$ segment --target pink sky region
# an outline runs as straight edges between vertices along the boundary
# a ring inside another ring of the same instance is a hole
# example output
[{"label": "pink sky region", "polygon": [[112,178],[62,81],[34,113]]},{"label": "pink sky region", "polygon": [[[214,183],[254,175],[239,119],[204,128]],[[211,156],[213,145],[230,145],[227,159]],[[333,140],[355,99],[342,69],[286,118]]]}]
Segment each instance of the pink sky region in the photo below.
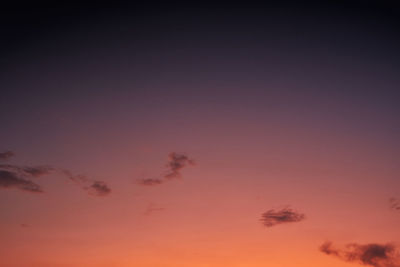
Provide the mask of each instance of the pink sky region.
[{"label": "pink sky region", "polygon": [[366,3],[359,1],[318,3],[291,1],[287,3],[267,3],[258,8],[232,7],[141,7],[112,8],[88,7],[17,8],[3,10],[1,33],[5,41],[1,44],[0,81],[0,267],[326,267],[400,267],[400,162],[399,49],[400,9],[387,3],[370,1]]}]

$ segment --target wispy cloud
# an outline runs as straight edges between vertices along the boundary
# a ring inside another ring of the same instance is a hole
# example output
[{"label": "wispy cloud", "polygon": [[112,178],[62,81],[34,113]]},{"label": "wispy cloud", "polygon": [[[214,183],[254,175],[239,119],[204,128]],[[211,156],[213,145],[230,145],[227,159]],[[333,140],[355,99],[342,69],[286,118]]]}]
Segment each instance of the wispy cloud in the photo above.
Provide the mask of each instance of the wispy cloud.
[{"label": "wispy cloud", "polygon": [[40,185],[22,177],[21,177],[16,173],[11,171],[5,170],[0,170],[0,188],[15,188],[19,189],[23,191],[34,193],[42,193],[43,191]]},{"label": "wispy cloud", "polygon": [[148,216],[154,213],[154,212],[158,212],[163,211],[166,209],[162,207],[159,207],[155,204],[154,203],[150,203],[147,207],[144,213],[143,214],[147,216]]},{"label": "wispy cloud", "polygon": [[0,164],[0,169],[11,171],[17,173],[22,176],[37,177],[50,174],[53,171],[55,171],[55,168],[47,166],[20,166],[8,164]]},{"label": "wispy cloud", "polygon": [[395,198],[390,198],[389,200],[390,208],[397,211],[400,211],[400,200]]},{"label": "wispy cloud", "polygon": [[38,177],[49,174],[56,169],[53,168],[48,166],[36,166],[34,167],[22,167],[22,171],[34,177]]},{"label": "wispy cloud", "polygon": [[305,219],[305,215],[294,210],[290,208],[282,208],[284,209],[276,210],[272,209],[267,211],[261,215],[261,219],[260,220],[264,226],[269,227],[271,227],[279,224],[299,222]]},{"label": "wispy cloud", "polygon": [[80,174],[74,174],[70,171],[65,169],[57,169],[58,172],[66,177],[75,184],[79,186],[83,189],[87,191],[90,195],[97,196],[101,196],[101,197],[109,195],[112,191],[111,189],[104,181],[94,180],[84,175]]},{"label": "wispy cloud", "polygon": [[355,243],[353,243],[346,245],[345,249],[338,249],[333,247],[332,242],[327,241],[320,246],[320,251],[328,255],[331,255],[336,257],[347,262],[351,262],[358,263],[375,267],[400,267],[400,258],[398,252],[398,248],[392,244],[377,244],[375,243],[362,245]]},{"label": "wispy cloud", "polygon": [[167,170],[166,170],[165,174],[159,176],[161,177],[157,178],[148,178],[140,179],[136,182],[140,185],[147,186],[152,186],[159,185],[169,180],[182,177],[181,170],[187,166],[190,165],[195,165],[195,161],[194,160],[189,158],[187,155],[174,152],[173,152],[168,155],[168,161],[166,165]]},{"label": "wispy cloud", "polygon": [[146,186],[151,186],[158,185],[163,183],[163,180],[156,178],[144,178],[146,179],[142,179],[138,180],[138,184]]},{"label": "wispy cloud", "polygon": [[12,157],[16,155],[11,151],[6,151],[4,152],[0,152],[0,160],[7,160]]},{"label": "wispy cloud", "polygon": [[[77,175],[73,174],[68,170],[63,169],[50,166],[20,166],[12,164],[0,164],[0,188],[17,188],[25,191],[34,192],[44,192],[40,185],[32,181],[31,179],[46,175],[52,174],[62,176],[72,181],[73,183],[78,185],[85,190],[87,190],[89,194],[97,196],[105,196],[111,193],[111,190],[105,182],[101,181],[93,180],[83,175]],[[10,150],[1,154],[15,155]]]}]

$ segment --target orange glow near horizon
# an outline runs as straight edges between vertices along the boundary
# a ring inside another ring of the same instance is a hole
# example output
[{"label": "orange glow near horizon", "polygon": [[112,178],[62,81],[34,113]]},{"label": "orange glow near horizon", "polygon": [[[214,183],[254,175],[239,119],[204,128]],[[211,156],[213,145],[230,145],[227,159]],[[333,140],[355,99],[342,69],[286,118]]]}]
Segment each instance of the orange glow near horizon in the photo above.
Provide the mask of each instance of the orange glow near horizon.
[{"label": "orange glow near horizon", "polygon": [[[385,192],[377,194],[377,190],[385,190],[376,181],[382,174],[382,162],[376,160],[373,147],[339,147],[339,140],[330,146],[324,146],[324,151],[336,151],[322,157],[318,146],[320,140],[313,139],[303,146],[309,146],[307,157],[301,157],[297,155],[302,148],[282,131],[279,144],[276,139],[263,138],[263,133],[251,128],[246,129],[254,135],[245,143],[241,142],[247,137],[241,132],[231,132],[226,144],[217,143],[208,147],[209,140],[197,139],[185,152],[197,161],[195,166],[187,166],[181,170],[182,177],[156,186],[140,186],[135,180],[145,177],[156,177],[164,171],[169,147],[180,147],[181,139],[166,136],[165,153],[156,153],[150,145],[146,150],[136,149],[134,144],[124,151],[119,150],[118,154],[138,161],[130,162],[116,155],[113,146],[122,147],[116,138],[111,145],[102,146],[103,152],[86,158],[90,151],[82,148],[81,166],[87,167],[75,170],[90,173],[94,177],[105,180],[113,189],[109,197],[98,197],[87,195],[73,184],[58,177],[45,176],[37,178],[45,187],[46,193],[40,195],[12,190],[3,190],[0,196],[3,211],[2,238],[9,241],[1,244],[3,266],[24,266],[24,262],[29,261],[32,267],[61,266],[141,266],[145,267],[178,266],[288,266],[322,266],[331,267],[350,266],[350,264],[320,253],[317,248],[328,239],[343,244],[355,241],[365,243],[375,242],[382,243],[400,238],[397,228],[400,218],[387,207]],[[270,209],[279,209],[288,205],[306,214],[306,219],[300,222],[277,225],[269,228],[263,227],[260,221],[262,213]],[[345,152],[358,155],[358,163],[349,168]],[[209,129],[218,129],[214,126],[203,129],[203,136],[207,136]],[[153,212],[145,213],[150,204],[156,208]],[[279,148],[281,143],[291,143],[290,147]],[[58,161],[43,156],[43,162]],[[225,136],[213,135],[217,140]],[[356,187],[362,180],[364,187]],[[222,125],[227,128],[235,126]],[[24,258],[17,257],[22,253]],[[103,143],[100,137],[98,143]]]}]

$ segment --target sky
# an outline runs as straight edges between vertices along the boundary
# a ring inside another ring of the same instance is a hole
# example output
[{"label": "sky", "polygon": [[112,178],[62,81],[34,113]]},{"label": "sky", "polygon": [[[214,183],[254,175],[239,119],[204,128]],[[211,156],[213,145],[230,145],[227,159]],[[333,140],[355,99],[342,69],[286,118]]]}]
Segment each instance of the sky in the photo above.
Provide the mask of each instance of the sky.
[{"label": "sky", "polygon": [[0,79],[0,267],[284,267],[349,267],[353,266],[400,267],[400,131],[399,116],[400,8],[388,1],[334,1],[325,3],[285,1],[250,7],[238,6],[132,6],[118,7],[12,7],[1,10]]}]

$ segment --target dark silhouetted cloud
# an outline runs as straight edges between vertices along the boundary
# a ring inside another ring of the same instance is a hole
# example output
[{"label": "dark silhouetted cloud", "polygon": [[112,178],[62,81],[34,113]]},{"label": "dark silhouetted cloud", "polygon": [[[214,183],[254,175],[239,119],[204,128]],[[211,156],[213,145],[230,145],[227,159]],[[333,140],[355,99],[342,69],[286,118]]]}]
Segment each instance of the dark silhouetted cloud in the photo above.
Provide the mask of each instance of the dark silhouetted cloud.
[{"label": "dark silhouetted cloud", "polygon": [[389,201],[391,209],[398,211],[400,211],[400,200],[395,198],[390,198]]},{"label": "dark silhouetted cloud", "polygon": [[11,151],[6,151],[4,152],[0,152],[0,160],[7,160],[12,157],[16,155]]},{"label": "dark silhouetted cloud", "polygon": [[31,181],[21,177],[16,173],[11,171],[5,170],[0,170],[0,188],[16,188],[27,192],[38,193],[42,193],[43,191],[41,187],[37,184]]},{"label": "dark silhouetted cloud", "polygon": [[328,255],[332,255],[340,257],[339,256],[339,251],[335,250],[332,246],[332,242],[326,241],[328,242],[323,243],[320,247],[320,251]]},{"label": "dark silhouetted cloud", "polygon": [[89,194],[96,196],[105,196],[109,195],[112,191],[110,187],[103,181],[93,180],[84,175],[80,174],[76,175],[69,171],[70,170],[60,169],[59,171],[75,184],[81,187],[89,192]]},{"label": "dark silhouetted cloud", "polygon": [[88,192],[92,195],[99,196],[106,196],[110,194],[111,192],[111,190],[105,182],[101,181],[95,181],[87,188]]},{"label": "dark silhouetted cloud", "polygon": [[165,174],[160,176],[160,178],[147,178],[138,180],[138,184],[140,185],[147,186],[152,186],[159,185],[165,182],[165,181],[177,178],[181,178],[182,177],[181,172],[181,170],[185,167],[189,165],[193,165],[195,164],[194,160],[189,158],[189,157],[184,154],[180,154],[175,152],[173,152],[168,155],[168,161],[166,165],[167,169],[166,173]]},{"label": "dark silhouetted cloud", "polygon": [[305,219],[305,215],[294,210],[290,208],[284,208],[280,210],[272,210],[274,209],[269,210],[262,214],[262,218],[260,220],[264,226],[269,227],[271,227],[279,224],[288,223],[299,222]]},{"label": "dark silhouetted cloud", "polygon": [[170,179],[182,177],[180,171],[185,167],[188,165],[193,165],[195,164],[194,160],[188,158],[185,154],[181,154],[174,152],[173,152],[168,155],[169,160],[167,164],[168,172],[163,178]]},{"label": "dark silhouetted cloud", "polygon": [[320,251],[328,255],[331,255],[339,258],[344,261],[358,263],[375,267],[400,267],[400,258],[398,253],[398,249],[392,244],[368,244],[362,245],[353,243],[346,245],[345,249],[337,249],[333,247],[332,242],[326,242],[320,246]]},{"label": "dark silhouetted cloud", "polygon": [[6,164],[0,164],[0,187],[5,188],[17,188],[24,191],[38,193],[43,191],[40,185],[30,180],[32,178],[42,176],[50,173],[51,169],[50,167],[41,166],[35,167],[22,167],[14,165]]}]

